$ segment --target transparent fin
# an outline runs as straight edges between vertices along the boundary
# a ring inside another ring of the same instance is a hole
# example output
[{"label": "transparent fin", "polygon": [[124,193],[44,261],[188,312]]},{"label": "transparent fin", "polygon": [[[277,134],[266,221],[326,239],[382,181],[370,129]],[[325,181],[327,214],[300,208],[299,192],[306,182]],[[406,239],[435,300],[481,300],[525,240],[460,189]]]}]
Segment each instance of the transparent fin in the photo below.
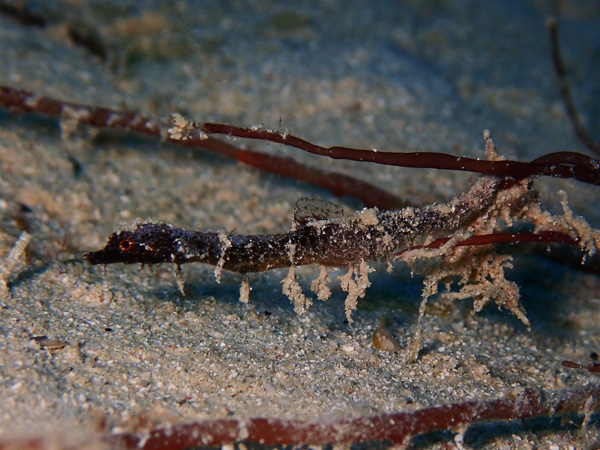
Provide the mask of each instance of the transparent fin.
[{"label": "transparent fin", "polygon": [[341,207],[331,202],[322,199],[306,198],[301,198],[296,201],[293,219],[293,223],[296,225],[303,225],[309,222],[320,220],[326,220],[340,218],[344,217],[344,212]]}]

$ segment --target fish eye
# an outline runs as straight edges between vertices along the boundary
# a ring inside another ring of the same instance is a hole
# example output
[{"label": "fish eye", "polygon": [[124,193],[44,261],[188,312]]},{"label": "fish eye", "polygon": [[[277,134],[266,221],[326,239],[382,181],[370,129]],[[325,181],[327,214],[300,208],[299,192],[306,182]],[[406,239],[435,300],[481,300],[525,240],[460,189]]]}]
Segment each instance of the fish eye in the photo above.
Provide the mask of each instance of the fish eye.
[{"label": "fish eye", "polygon": [[128,239],[124,239],[119,243],[121,250],[126,251],[130,250],[133,247],[134,243],[134,242]]}]

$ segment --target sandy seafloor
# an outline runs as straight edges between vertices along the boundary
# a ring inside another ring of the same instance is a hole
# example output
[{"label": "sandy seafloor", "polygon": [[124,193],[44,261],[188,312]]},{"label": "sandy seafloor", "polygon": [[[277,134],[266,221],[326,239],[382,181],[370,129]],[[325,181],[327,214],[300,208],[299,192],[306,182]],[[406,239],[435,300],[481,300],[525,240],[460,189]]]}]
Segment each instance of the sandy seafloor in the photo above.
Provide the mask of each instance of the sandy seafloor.
[{"label": "sandy seafloor", "polygon": [[[382,263],[370,277],[373,285],[353,315],[354,323],[345,322],[344,295],[331,272],[333,296],[298,317],[280,289],[286,270],[250,276],[252,291],[249,305],[238,303],[241,276],[225,272],[219,285],[210,266],[184,266],[187,296],[180,295],[169,265],[151,271],[134,266],[87,267],[81,252],[100,248],[114,227],[148,217],[191,228],[256,233],[288,230],[297,198],[316,197],[342,203],[349,211],[362,207],[355,199],[336,199],[328,191],[263,173],[211,154],[187,150],[130,135],[82,130],[62,140],[58,121],[29,116],[13,116],[3,109],[0,113],[0,250],[6,256],[25,222],[31,234],[27,264],[18,265],[8,278],[10,294],[0,306],[0,435],[5,439],[15,435],[49,433],[60,441],[96,433],[225,417],[275,417],[308,419],[370,415],[464,400],[497,398],[523,387],[557,390],[599,380],[597,375],[560,366],[565,359],[588,364],[592,352],[600,353],[600,278],[536,257],[518,254],[508,277],[519,283],[531,330],[506,311],[490,306],[473,316],[470,301],[450,302],[438,297],[431,300],[424,319],[424,350],[416,363],[407,363],[403,354],[384,353],[371,347],[371,335],[384,313],[390,330],[404,349],[414,333],[422,279],[399,262],[390,276]],[[0,14],[0,83],[71,101],[137,110],[165,119],[175,111],[197,120],[282,128],[320,144],[384,149],[441,151],[483,157],[482,129],[489,128],[502,155],[525,161],[555,150],[586,151],[574,136],[562,104],[552,67],[545,23],[550,8],[545,1],[308,1],[294,7],[290,1],[150,1],[127,7],[125,1],[20,1],[50,22],[45,28],[28,27]],[[583,0],[564,3],[560,20],[562,44],[577,103],[590,129],[599,139],[600,2]],[[475,175],[429,170],[400,169],[321,159],[277,146],[238,141],[239,145],[290,155],[308,164],[348,173],[372,182],[417,203],[444,201],[461,191]],[[580,416],[468,427],[461,444],[469,448],[582,448],[598,445],[598,417],[582,432]],[[558,212],[556,191],[566,189],[572,208],[596,227],[600,226],[600,190],[580,183],[562,180],[537,180],[544,204]],[[105,62],[68,38],[67,25],[94,32],[109,52]],[[414,440],[412,446],[431,448],[455,444],[449,431]],[[33,338],[41,336],[69,343],[62,349],[41,348]],[[305,267],[298,270],[307,292],[317,269]]]}]

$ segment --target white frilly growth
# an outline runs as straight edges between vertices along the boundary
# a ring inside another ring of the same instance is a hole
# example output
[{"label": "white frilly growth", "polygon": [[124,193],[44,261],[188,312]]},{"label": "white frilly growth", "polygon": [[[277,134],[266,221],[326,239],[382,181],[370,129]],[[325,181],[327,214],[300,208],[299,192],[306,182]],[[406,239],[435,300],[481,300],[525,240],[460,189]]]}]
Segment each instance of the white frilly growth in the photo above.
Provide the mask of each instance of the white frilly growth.
[{"label": "white frilly growth", "polygon": [[250,293],[252,289],[249,282],[248,277],[247,275],[243,275],[242,282],[240,288],[240,302],[243,303],[247,304],[249,301]]},{"label": "white frilly growth", "polygon": [[21,234],[6,258],[0,263],[0,299],[6,298],[10,295],[7,284],[7,277],[10,276],[19,260],[24,253],[27,246],[30,241],[31,237],[27,232],[22,232]]},{"label": "white frilly growth", "polygon": [[366,290],[371,284],[368,278],[368,274],[374,271],[363,259],[358,265],[352,265],[344,276],[337,277],[340,281],[342,289],[348,293],[345,303],[345,310],[347,319],[349,323],[353,322],[351,315],[352,311],[356,309],[358,298],[362,298],[365,296]]}]

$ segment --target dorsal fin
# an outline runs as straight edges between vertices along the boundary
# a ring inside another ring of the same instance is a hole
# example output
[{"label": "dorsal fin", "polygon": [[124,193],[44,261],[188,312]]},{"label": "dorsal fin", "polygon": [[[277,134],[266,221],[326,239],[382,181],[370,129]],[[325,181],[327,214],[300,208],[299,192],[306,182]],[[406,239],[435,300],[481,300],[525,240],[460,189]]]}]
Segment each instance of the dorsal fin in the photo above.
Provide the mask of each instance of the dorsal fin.
[{"label": "dorsal fin", "polygon": [[306,198],[301,198],[296,201],[294,213],[293,217],[293,221],[296,226],[305,224],[312,221],[325,220],[340,218],[344,217],[344,212],[341,207],[331,202],[322,199]]}]

